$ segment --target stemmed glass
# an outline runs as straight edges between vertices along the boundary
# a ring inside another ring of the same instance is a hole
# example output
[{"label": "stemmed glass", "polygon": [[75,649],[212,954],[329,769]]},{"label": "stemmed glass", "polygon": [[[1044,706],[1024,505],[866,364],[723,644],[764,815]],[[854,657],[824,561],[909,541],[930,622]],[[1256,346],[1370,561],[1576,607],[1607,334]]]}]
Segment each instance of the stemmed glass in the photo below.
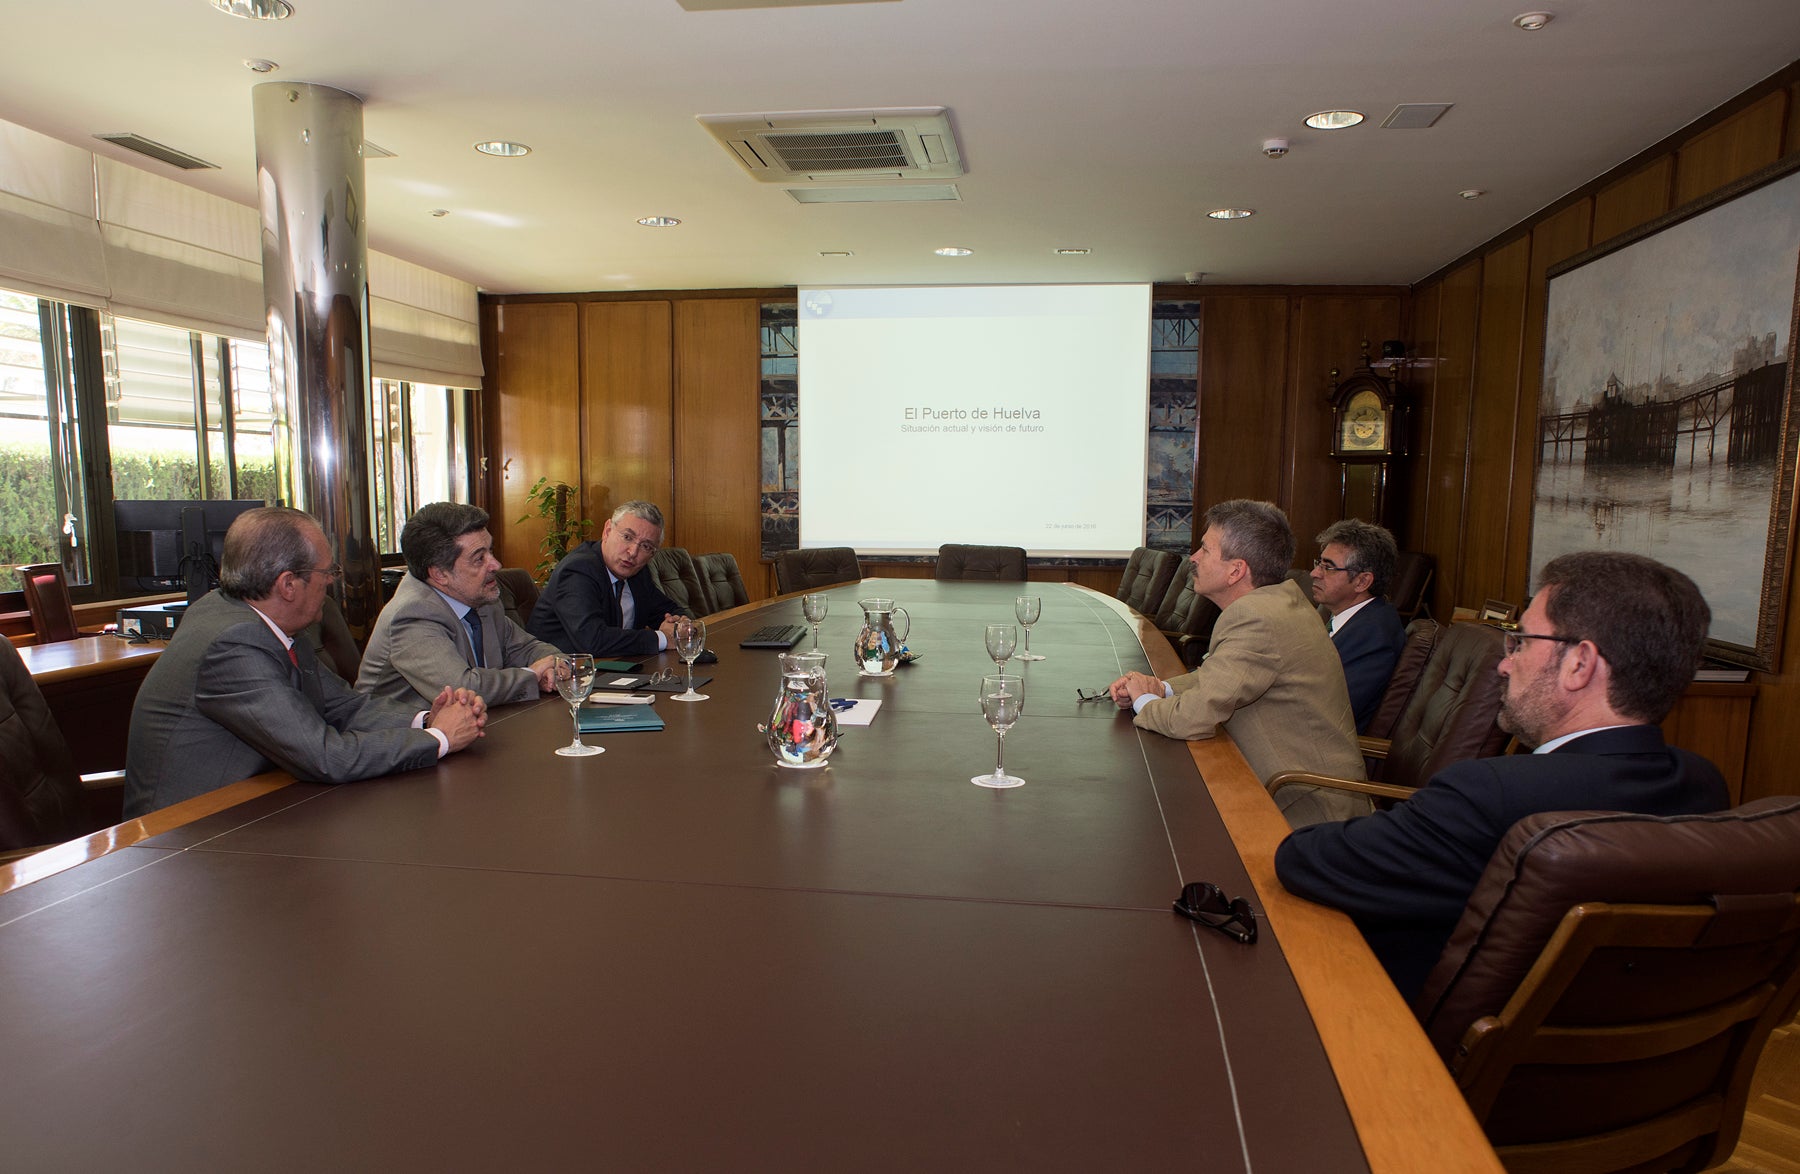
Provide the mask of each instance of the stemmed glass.
[{"label": "stemmed glass", "polygon": [[996,672],[1004,675],[1006,662],[1011,658],[1017,643],[1017,626],[1009,624],[990,624],[986,626],[985,636],[987,653],[996,663]]},{"label": "stemmed glass", "polygon": [[705,648],[705,625],[703,620],[684,616],[677,619],[675,631],[675,646],[678,654],[686,666],[686,688],[684,692],[673,696],[670,700],[686,702],[701,701],[708,699],[708,695],[700,694],[693,690],[693,662]]},{"label": "stemmed glass", "polygon": [[1041,596],[1020,596],[1015,598],[1015,615],[1024,632],[1024,651],[1020,652],[1017,658],[1024,662],[1040,661],[1046,658],[1042,655],[1032,653],[1029,648],[1030,627],[1037,622],[1041,614]]},{"label": "stemmed glass", "polygon": [[803,596],[802,601],[803,616],[812,627],[812,649],[816,652],[819,647],[819,626],[828,614],[829,597],[822,593],[810,593]]},{"label": "stemmed glass", "polygon": [[992,773],[973,777],[970,781],[975,785],[997,789],[1016,787],[1026,782],[1022,777],[1004,771],[1004,739],[1008,731],[1021,715],[1023,706],[1023,677],[1000,675],[989,675],[982,678],[980,698],[983,715],[997,734],[997,765]]},{"label": "stemmed glass", "polygon": [[558,657],[555,663],[555,678],[558,692],[570,705],[574,731],[572,744],[555,750],[556,755],[577,757],[604,753],[604,747],[584,745],[581,740],[579,722],[580,707],[592,691],[596,670],[593,655],[578,653]]}]

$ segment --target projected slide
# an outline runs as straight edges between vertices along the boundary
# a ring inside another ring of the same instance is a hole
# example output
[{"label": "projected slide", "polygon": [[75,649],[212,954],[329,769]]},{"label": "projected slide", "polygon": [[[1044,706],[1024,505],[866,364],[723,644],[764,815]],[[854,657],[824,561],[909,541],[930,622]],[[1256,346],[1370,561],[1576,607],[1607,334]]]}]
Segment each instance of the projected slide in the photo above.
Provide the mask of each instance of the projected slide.
[{"label": "projected slide", "polygon": [[946,541],[1023,546],[1033,557],[1124,554],[1144,542],[1150,290],[1146,284],[1081,286],[905,287],[800,290],[799,306],[800,545],[850,546],[867,553],[932,553]]}]

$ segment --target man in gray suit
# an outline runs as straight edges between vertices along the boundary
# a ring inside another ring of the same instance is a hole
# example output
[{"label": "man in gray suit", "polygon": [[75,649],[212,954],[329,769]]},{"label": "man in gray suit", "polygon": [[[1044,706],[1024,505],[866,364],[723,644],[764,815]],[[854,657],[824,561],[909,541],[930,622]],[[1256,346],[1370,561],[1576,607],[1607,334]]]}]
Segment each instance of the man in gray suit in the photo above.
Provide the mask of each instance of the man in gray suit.
[{"label": "man in gray suit", "polygon": [[124,814],[132,818],[272,769],[283,769],[303,781],[346,782],[429,765],[444,754],[463,749],[483,734],[485,703],[472,692],[444,687],[424,711],[356,693],[292,636],[321,617],[326,591],[341,574],[323,530],[307,513],[272,506],[244,514],[227,531],[219,588],[192,605],[140,688],[131,714]]},{"label": "man in gray suit", "polygon": [[409,572],[377,619],[361,662],[356,688],[377,697],[420,707],[431,692],[446,683],[480,694],[489,705],[537,699],[541,692],[555,692],[554,668],[559,649],[531,636],[508,618],[499,602],[498,560],[493,556],[488,512],[471,505],[437,501],[421,508],[406,522],[400,542]]}]

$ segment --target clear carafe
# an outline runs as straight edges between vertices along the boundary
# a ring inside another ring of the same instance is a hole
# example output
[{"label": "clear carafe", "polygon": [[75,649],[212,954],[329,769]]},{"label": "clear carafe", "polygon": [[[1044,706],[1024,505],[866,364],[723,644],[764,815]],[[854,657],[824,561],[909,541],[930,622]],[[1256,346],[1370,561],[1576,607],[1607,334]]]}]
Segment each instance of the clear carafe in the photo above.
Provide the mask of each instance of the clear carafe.
[{"label": "clear carafe", "polygon": [[824,766],[838,743],[838,728],[828,693],[823,653],[790,653],[781,655],[781,684],[769,722],[759,727],[780,766],[795,769],[814,769]]},{"label": "clear carafe", "polygon": [[[892,599],[873,597],[857,601],[866,618],[853,647],[853,655],[862,676],[883,677],[892,675],[910,630],[910,615]],[[897,615],[901,624],[899,631],[895,631],[894,620]]]}]

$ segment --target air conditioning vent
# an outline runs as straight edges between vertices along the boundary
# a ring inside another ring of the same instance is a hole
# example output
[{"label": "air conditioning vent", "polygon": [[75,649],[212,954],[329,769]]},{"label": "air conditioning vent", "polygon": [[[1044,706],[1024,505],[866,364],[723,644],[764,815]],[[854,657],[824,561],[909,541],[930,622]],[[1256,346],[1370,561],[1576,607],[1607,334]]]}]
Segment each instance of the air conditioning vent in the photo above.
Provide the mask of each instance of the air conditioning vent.
[{"label": "air conditioning vent", "polygon": [[885,110],[807,111],[761,114],[698,116],[698,120],[758,182],[789,184],[853,179],[859,182],[954,178],[963,174],[960,153],[943,107]]},{"label": "air conditioning vent", "polygon": [[218,165],[133,133],[120,132],[97,134],[93,137],[117,145],[175,167],[187,170],[218,169]]}]

